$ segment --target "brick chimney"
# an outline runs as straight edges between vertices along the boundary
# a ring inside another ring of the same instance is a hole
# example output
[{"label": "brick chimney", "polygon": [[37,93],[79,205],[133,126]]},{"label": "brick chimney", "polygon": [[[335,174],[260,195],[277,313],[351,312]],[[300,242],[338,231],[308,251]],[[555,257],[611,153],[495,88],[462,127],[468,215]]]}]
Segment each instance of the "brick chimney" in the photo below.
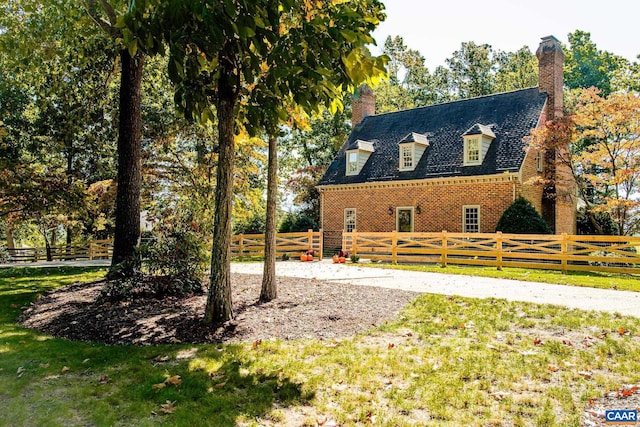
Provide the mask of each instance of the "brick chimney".
[{"label": "brick chimney", "polygon": [[[570,170],[564,161],[568,147],[559,147],[558,149],[545,149],[545,174],[552,184],[545,187],[542,203],[542,215],[556,235],[562,233],[576,234],[576,214],[575,183]],[[553,36],[543,37],[536,53],[539,63],[539,90],[548,94],[544,120],[556,120],[563,117],[563,75],[564,55],[560,42]]]},{"label": "brick chimney", "polygon": [[563,116],[563,76],[564,54],[560,42],[553,36],[543,37],[536,53],[539,63],[539,91],[548,93],[548,98],[546,114],[546,118],[552,120]]},{"label": "brick chimney", "polygon": [[372,89],[365,84],[362,84],[354,93],[352,104],[352,127],[354,127],[366,117],[375,114],[375,99],[376,97]]}]

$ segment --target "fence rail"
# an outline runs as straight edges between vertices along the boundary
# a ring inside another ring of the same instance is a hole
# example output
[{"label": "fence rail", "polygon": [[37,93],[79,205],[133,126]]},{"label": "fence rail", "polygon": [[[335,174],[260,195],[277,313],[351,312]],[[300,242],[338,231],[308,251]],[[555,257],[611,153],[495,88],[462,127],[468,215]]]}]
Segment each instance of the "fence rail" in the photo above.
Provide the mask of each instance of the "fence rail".
[{"label": "fence rail", "polygon": [[[113,252],[113,240],[93,240],[95,241],[79,243],[52,246],[50,249],[51,253],[51,261],[78,260],[110,259]],[[11,257],[12,262],[33,262],[47,260],[47,253],[46,248],[34,247],[29,247],[25,248],[18,248],[6,249]]]},{"label": "fence rail", "polygon": [[[292,233],[276,233],[276,256],[281,256],[285,253],[295,253],[306,252],[312,249],[322,260],[323,242],[323,235],[322,230],[315,232],[311,229],[306,232]],[[264,257],[264,250],[265,238],[264,234],[241,234],[232,236],[231,249],[231,256],[241,259],[255,257]]]},{"label": "fence rail", "polygon": [[393,263],[405,262],[418,263],[463,264],[501,267],[518,267],[561,270],[614,272],[640,274],[640,236],[610,236],[556,235],[532,235],[469,233],[401,233],[397,232],[383,233],[354,232],[343,232],[342,246],[343,250],[374,260],[389,261]]}]

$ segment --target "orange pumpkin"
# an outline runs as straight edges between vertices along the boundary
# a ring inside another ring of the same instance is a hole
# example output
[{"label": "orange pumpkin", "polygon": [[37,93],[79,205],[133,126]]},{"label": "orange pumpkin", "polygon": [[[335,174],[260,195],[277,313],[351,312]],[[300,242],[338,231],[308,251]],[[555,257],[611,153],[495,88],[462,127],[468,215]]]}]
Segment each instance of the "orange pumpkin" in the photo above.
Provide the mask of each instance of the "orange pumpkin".
[{"label": "orange pumpkin", "polygon": [[307,254],[307,261],[313,261],[314,258],[312,254]]},{"label": "orange pumpkin", "polygon": [[307,255],[305,253],[301,253],[300,257],[300,261],[302,262],[306,262],[307,260]]},{"label": "orange pumpkin", "polygon": [[333,258],[333,263],[339,263],[339,257],[336,255],[334,255]]},{"label": "orange pumpkin", "polygon": [[339,260],[340,263],[344,263],[346,262],[346,258],[344,257],[340,257]]}]

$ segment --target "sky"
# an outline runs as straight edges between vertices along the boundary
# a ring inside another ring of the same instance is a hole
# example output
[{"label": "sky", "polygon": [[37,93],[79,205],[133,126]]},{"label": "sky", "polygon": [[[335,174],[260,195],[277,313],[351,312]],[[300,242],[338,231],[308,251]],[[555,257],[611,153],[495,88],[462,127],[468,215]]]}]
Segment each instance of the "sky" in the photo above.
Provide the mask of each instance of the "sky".
[{"label": "sky", "polygon": [[[425,58],[426,66],[431,70],[440,65],[445,65],[445,60],[465,42],[472,41],[478,44],[488,43],[496,50],[513,52],[526,45],[534,52],[543,36],[553,35],[564,44],[568,44],[568,34],[578,29],[591,33],[591,39],[599,48],[635,61],[640,53],[640,0],[540,0],[524,2],[520,0],[456,0],[440,1],[418,0],[381,0],[385,4],[387,19],[379,25],[374,34],[379,50],[388,36],[402,36],[408,48],[418,50]],[[381,53],[373,48],[374,53]]]}]

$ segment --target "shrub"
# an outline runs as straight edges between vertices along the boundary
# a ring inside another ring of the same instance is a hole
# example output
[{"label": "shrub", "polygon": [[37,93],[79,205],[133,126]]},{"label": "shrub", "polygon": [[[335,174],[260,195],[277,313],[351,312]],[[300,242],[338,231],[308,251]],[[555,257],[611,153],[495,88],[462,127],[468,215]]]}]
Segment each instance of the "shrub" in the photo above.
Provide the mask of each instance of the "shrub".
[{"label": "shrub", "polygon": [[0,245],[0,263],[7,263],[11,262],[12,258],[9,252],[5,246],[4,245]]},{"label": "shrub", "polygon": [[618,229],[617,225],[613,220],[608,212],[595,212],[590,214],[600,227],[603,233],[599,232],[592,222],[584,207],[578,211],[577,220],[577,232],[581,235],[596,235],[600,234],[609,235],[618,235]]},{"label": "shrub", "polygon": [[254,213],[252,216],[242,221],[235,223],[233,227],[233,234],[261,234],[265,233],[266,227],[266,218],[265,214],[258,214]]},{"label": "shrub", "polygon": [[278,228],[278,232],[283,233],[302,232],[306,231],[310,229],[317,230],[318,226],[314,220],[308,216],[289,213],[285,217]]},{"label": "shrub", "polygon": [[547,224],[529,201],[520,196],[505,210],[498,222],[496,227],[496,231],[500,231],[504,233],[525,234],[551,234],[552,232]]},{"label": "shrub", "polygon": [[170,295],[177,296],[203,293],[202,279],[204,274],[207,255],[204,241],[197,231],[196,225],[180,223],[176,224],[164,223],[157,227],[153,237],[149,237],[146,243],[140,246],[137,256],[142,260],[142,272],[128,263],[121,263],[110,270],[107,277],[109,281],[101,293],[99,300],[104,301],[122,301],[131,299],[148,297],[159,298]]},{"label": "shrub", "polygon": [[360,259],[360,256],[359,256],[355,254],[354,254],[352,255],[351,255],[350,259],[352,263],[358,263]]}]

